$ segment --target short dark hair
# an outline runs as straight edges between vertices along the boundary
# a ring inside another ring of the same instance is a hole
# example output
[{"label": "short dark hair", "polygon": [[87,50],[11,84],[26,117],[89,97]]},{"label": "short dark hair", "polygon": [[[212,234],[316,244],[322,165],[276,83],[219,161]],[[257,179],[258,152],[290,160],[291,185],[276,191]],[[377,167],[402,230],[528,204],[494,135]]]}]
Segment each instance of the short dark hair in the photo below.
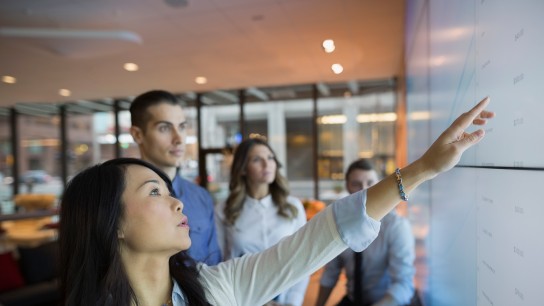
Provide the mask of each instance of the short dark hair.
[{"label": "short dark hair", "polygon": [[370,159],[365,158],[361,158],[361,159],[356,160],[350,164],[345,174],[345,180],[347,181],[349,176],[353,170],[359,170],[370,171],[375,170],[374,166]]},{"label": "short dark hair", "polygon": [[[172,193],[172,186],[170,180],[166,174],[151,164],[139,159],[129,158],[118,158],[93,166],[77,174],[68,184],[61,201],[59,234],[60,260],[61,273],[60,277],[62,300],[61,305],[129,305],[134,301],[138,303],[121,260],[118,236],[119,223],[124,214],[123,193],[126,187],[126,168],[131,165],[138,165],[146,167],[158,174]],[[187,296],[189,305],[209,305],[205,298],[204,290],[198,278],[198,271],[195,263],[186,252],[182,251],[169,258],[170,274],[176,281]]]},{"label": "short dark hair", "polygon": [[132,102],[130,107],[131,121],[132,125],[140,128],[145,129],[147,123],[150,119],[150,115],[147,111],[148,108],[152,106],[164,103],[174,105],[180,105],[179,101],[176,96],[169,92],[164,90],[151,90],[140,95],[135,98]]}]

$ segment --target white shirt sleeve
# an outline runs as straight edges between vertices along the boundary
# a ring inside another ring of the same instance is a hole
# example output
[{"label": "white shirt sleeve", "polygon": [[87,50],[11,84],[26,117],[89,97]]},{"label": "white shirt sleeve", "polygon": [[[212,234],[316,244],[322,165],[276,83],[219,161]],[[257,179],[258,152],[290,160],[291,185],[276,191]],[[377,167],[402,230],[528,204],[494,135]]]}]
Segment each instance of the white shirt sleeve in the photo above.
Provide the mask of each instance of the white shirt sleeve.
[{"label": "white shirt sleeve", "polygon": [[[251,306],[262,305],[269,301],[277,295],[309,275],[330,261],[347,248],[347,244],[357,246],[367,246],[378,235],[380,223],[367,216],[365,206],[366,194],[357,196],[351,196],[331,205],[317,215],[301,229],[294,234],[282,240],[274,246],[262,252],[245,256],[210,267],[206,265],[201,266],[201,278],[209,303],[221,305]],[[360,206],[358,217],[346,218],[345,215],[353,211],[355,206]],[[345,224],[338,224],[338,215]]]},{"label": "white shirt sleeve", "polygon": [[[284,304],[289,304],[295,306],[300,306],[303,304],[306,291],[310,280],[310,276],[307,276],[279,296],[278,302]],[[289,196],[288,201],[297,207],[298,213],[295,221],[297,229],[299,229],[307,223],[305,211],[301,201],[297,198]]]}]

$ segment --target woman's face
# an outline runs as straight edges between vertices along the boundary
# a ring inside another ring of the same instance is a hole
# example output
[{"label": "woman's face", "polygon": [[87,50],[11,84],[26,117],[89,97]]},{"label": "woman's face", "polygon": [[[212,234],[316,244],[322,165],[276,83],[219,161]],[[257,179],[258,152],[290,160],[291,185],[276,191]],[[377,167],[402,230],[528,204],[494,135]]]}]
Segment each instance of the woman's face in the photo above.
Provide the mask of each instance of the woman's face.
[{"label": "woman's face", "polygon": [[170,255],[189,248],[191,244],[189,236],[189,227],[187,218],[182,214],[183,204],[177,199],[171,196],[165,182],[153,171],[146,167],[138,165],[129,165],[125,175],[126,187],[123,193],[124,213],[120,225],[119,237],[124,242],[120,244],[133,252],[144,253],[164,253]]},{"label": "woman's face", "polygon": [[274,155],[268,147],[264,145],[258,144],[252,147],[249,151],[248,155],[248,159],[246,169],[246,174],[248,183],[253,184],[271,184],[273,181],[274,183],[277,166]]}]

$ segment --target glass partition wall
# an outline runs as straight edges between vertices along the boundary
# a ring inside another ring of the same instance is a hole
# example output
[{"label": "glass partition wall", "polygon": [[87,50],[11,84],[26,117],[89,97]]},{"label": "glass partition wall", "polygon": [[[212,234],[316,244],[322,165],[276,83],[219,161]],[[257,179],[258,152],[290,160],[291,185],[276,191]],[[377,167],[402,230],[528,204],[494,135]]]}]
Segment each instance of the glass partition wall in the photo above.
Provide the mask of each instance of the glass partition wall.
[{"label": "glass partition wall", "polygon": [[322,98],[318,102],[318,116],[317,120],[319,128],[318,165],[319,178],[320,200],[328,202],[347,195],[344,182],[345,172],[350,163],[359,158],[368,158],[372,160],[381,177],[394,171],[395,167],[395,131],[396,113],[395,92],[388,91],[355,96],[351,94],[339,97]]},{"label": "glass partition wall", "polygon": [[280,171],[289,181],[291,195],[301,198],[313,198],[315,190],[314,185],[314,163],[313,148],[314,144],[313,133],[313,87],[309,85],[300,85],[287,88],[273,88],[263,89],[259,92],[254,88],[245,92],[248,101],[243,107],[245,131],[244,138],[259,136],[266,138],[275,153],[281,165]]},{"label": "glass partition wall", "polygon": [[[304,199],[317,199],[327,203],[345,194],[344,171],[351,161],[363,157],[371,158],[383,174],[391,173],[395,167],[396,83],[389,79],[382,81],[300,85],[283,87],[249,88],[242,90],[221,90],[204,93],[183,93],[178,95],[188,123],[185,160],[179,170],[183,176],[207,188],[217,202],[226,200],[233,152],[242,139],[258,136],[267,138],[282,166],[281,171],[288,179],[292,195]],[[41,192],[53,193],[60,197],[66,181],[86,167],[118,156],[139,157],[138,149],[130,134],[130,115],[128,111],[131,98],[122,100],[78,101],[64,104],[66,112],[59,112],[60,105],[34,105],[34,112],[19,113],[24,109],[17,105],[17,142],[13,142],[10,125],[12,113],[9,109],[0,109],[0,197],[4,213],[10,213],[8,205],[16,189],[12,181],[14,160],[19,173],[19,184],[16,193]],[[34,174],[41,183],[26,184],[23,178]],[[15,160],[10,146],[18,142],[18,155]],[[61,133],[63,125],[66,131]]]},{"label": "glass partition wall", "polygon": [[0,110],[0,214],[5,213],[12,213],[13,211],[12,199],[13,191],[12,185],[13,175],[12,173],[13,157],[10,135],[10,116],[8,110]]}]

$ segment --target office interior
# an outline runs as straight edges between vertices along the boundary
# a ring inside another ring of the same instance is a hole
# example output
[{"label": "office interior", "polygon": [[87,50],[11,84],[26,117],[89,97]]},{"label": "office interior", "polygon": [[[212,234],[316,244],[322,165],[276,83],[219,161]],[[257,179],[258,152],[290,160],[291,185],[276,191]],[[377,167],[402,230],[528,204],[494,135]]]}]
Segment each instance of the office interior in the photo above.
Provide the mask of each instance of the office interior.
[{"label": "office interior", "polygon": [[[180,99],[189,123],[186,153],[182,174],[207,188],[217,202],[227,197],[230,160],[233,150],[242,139],[256,135],[264,136],[269,140],[283,166],[282,173],[288,178],[292,194],[309,203],[316,200],[327,204],[347,194],[343,182],[343,173],[348,163],[359,157],[373,158],[381,172],[389,173],[402,162],[404,154],[396,149],[403,136],[398,131],[399,103],[403,104],[402,89],[402,40],[404,5],[401,0],[378,4],[365,1],[215,1],[118,2],[74,3],[51,1],[42,4],[10,1],[0,6],[0,33],[3,75],[0,121],[1,218],[4,231],[2,245],[5,250],[21,247],[36,247],[46,241],[56,239],[57,212],[59,199],[69,179],[86,167],[116,157],[138,157],[138,150],[129,133],[130,117],[128,110],[132,97],[149,89],[169,89]],[[327,39],[333,39],[337,49],[330,53],[324,45]],[[337,74],[332,69],[333,64],[341,64],[343,71]],[[309,301],[317,293],[309,291]]]},{"label": "office interior", "polygon": [[[181,100],[189,125],[182,175],[207,188],[217,203],[226,199],[232,152],[243,138],[265,136],[276,152],[293,195],[300,198],[309,209],[316,201],[326,205],[347,194],[343,181],[347,165],[356,158],[372,158],[383,176],[418,158],[452,119],[483,95],[491,95],[496,102],[507,86],[485,86],[485,73],[500,60],[484,58],[485,41],[494,32],[481,30],[488,16],[502,16],[519,9],[511,35],[507,37],[514,43],[528,41],[532,32],[541,33],[536,16],[543,4],[536,1],[505,5],[483,0],[452,3],[447,1],[289,0],[192,0],[67,2],[62,0],[32,1],[6,1],[0,4],[0,214],[0,252],[38,248],[42,243],[55,240],[59,199],[69,179],[88,166],[116,157],[138,157],[138,150],[129,133],[130,119],[128,109],[134,96],[151,89],[171,90]],[[422,185],[408,203],[397,208],[411,223],[416,242],[415,285],[425,305],[533,305],[539,290],[525,281],[509,284],[528,269],[512,272],[510,280],[492,281],[489,277],[500,271],[498,263],[489,259],[481,241],[494,235],[481,211],[499,198],[481,192],[494,189],[481,182],[492,178],[495,170],[513,178],[512,171],[540,180],[542,168],[537,155],[517,157],[514,161],[490,157],[506,155],[510,147],[499,146],[493,134],[489,135],[494,151],[484,147],[460,162],[464,165],[430,184]],[[311,278],[304,305],[315,305],[320,271]],[[519,87],[531,81],[528,67],[525,73],[517,71],[508,81]],[[334,305],[345,293],[342,279],[327,305]],[[515,255],[530,260],[527,244],[513,245]],[[514,126],[529,126],[529,114],[524,118],[515,110]],[[538,96],[535,85],[523,89],[528,101]],[[518,267],[517,259],[504,259],[503,266]],[[514,211],[519,215],[530,208],[516,204]],[[542,43],[526,58],[535,59]],[[537,137],[542,127],[524,133]],[[526,226],[543,229],[532,220]],[[496,230],[494,240],[503,243]]]}]

